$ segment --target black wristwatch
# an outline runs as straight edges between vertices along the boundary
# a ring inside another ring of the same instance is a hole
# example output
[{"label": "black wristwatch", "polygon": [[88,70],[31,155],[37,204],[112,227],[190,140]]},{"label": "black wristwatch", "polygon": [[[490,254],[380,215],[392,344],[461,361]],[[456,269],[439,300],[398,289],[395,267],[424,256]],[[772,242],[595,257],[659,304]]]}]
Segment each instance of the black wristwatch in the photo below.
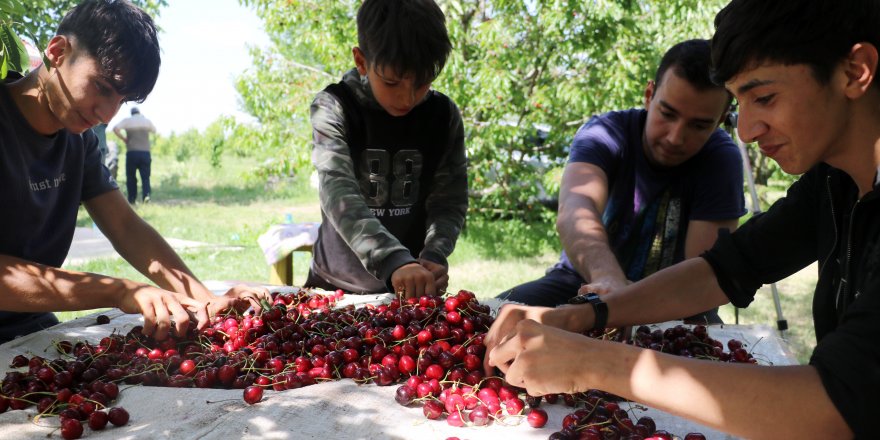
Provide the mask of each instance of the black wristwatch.
[{"label": "black wristwatch", "polygon": [[606,303],[602,301],[598,294],[591,292],[585,294],[576,296],[572,298],[567,302],[570,304],[580,304],[591,303],[594,313],[594,325],[592,330],[603,329],[606,327],[608,319],[608,307]]}]

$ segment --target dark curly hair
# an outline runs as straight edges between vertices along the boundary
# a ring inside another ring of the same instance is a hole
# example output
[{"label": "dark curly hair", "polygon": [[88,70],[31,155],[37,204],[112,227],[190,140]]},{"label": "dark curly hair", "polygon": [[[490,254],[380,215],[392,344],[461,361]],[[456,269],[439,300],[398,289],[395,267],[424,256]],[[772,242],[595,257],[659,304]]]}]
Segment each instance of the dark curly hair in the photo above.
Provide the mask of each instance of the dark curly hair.
[{"label": "dark curly hair", "polygon": [[143,102],[152,90],[158,77],[161,60],[156,28],[150,16],[127,0],[85,0],[67,13],[62,20],[56,32],[57,35],[72,36],[79,46],[88,54],[95,57],[104,77],[110,81],[118,93],[124,96],[127,101]]}]

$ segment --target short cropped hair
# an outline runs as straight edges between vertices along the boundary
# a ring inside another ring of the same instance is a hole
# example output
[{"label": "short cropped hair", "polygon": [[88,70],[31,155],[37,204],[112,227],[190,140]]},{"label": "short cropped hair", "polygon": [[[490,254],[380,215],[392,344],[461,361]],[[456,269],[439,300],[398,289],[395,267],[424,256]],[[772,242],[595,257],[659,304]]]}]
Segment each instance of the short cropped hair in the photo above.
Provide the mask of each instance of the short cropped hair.
[{"label": "short cropped hair", "polygon": [[157,79],[161,61],[156,27],[148,14],[127,0],[85,0],[67,13],[59,24],[56,35],[71,36],[84,51],[95,58],[104,76],[127,101],[143,102],[152,90]]},{"label": "short cropped hair", "polygon": [[413,73],[417,87],[432,82],[442,70],[448,58],[451,48],[443,12],[433,0],[366,0],[361,6],[357,15],[358,44],[369,64],[378,68],[391,67],[399,77]]},{"label": "short cropped hair", "polygon": [[786,65],[805,64],[810,67],[815,78],[821,84],[828,84],[835,65],[845,57],[856,43],[867,42],[880,49],[880,3],[876,0],[800,0],[796,1],[758,0],[733,0],[715,16],[716,32],[711,42],[712,50],[713,78],[718,84],[723,84],[751,65],[759,65],[766,62],[774,62]]},{"label": "short cropped hair", "polygon": [[720,87],[712,81],[710,74],[711,62],[709,41],[704,39],[693,39],[678,43],[668,49],[662,58],[655,75],[655,87],[659,87],[666,72],[671,68],[680,77],[686,80],[698,90],[714,89]]}]

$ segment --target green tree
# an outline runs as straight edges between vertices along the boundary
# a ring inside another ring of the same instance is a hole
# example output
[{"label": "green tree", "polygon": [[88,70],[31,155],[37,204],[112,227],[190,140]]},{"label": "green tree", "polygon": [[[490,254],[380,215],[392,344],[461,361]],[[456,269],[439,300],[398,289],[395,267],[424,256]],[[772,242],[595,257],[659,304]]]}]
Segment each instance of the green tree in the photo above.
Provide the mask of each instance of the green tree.
[{"label": "green tree", "polygon": [[4,79],[7,75],[9,70],[18,71],[22,71],[26,70],[29,63],[29,57],[25,47],[20,38],[13,28],[14,22],[12,18],[18,14],[23,13],[24,7],[16,0],[0,0],[0,13],[4,18],[0,22],[0,80]]},{"label": "green tree", "polygon": [[[5,78],[7,70],[26,72],[29,66],[27,53],[18,35],[24,35],[28,37],[39,47],[45,47],[66,12],[81,2],[81,0],[29,0],[25,2],[18,0],[0,0],[0,13],[3,17],[0,21],[0,78]],[[167,5],[167,0],[130,0],[154,17],[158,16],[160,8]]]},{"label": "green tree", "polygon": [[[18,3],[20,7],[18,11],[11,14],[8,18],[15,23],[22,34],[32,38],[38,47],[45,47],[49,40],[54,34],[60,21],[67,12],[83,0],[0,0],[0,2]],[[167,5],[167,0],[129,0],[134,4],[140,7],[154,18],[158,16],[161,8]]]},{"label": "green tree", "polygon": [[[711,20],[725,0],[597,0],[591,1],[453,0],[438,2],[444,10],[454,50],[448,64],[433,86],[457,101],[466,123],[474,212],[505,213],[527,220],[549,219],[555,213],[536,208],[542,188],[535,184],[536,162],[560,167],[574,132],[590,116],[604,111],[642,105],[644,87],[665,49],[681,39],[711,36]],[[247,111],[256,117],[265,136],[263,145],[283,151],[282,157],[300,167],[308,163],[311,136],[308,120],[308,106],[315,93],[353,66],[350,49],[356,44],[355,14],[360,1],[274,0],[240,0],[245,5],[253,7],[264,22],[274,46],[253,51],[254,66],[238,80],[238,88]]]},{"label": "green tree", "polygon": [[[511,230],[502,235],[509,238],[518,228],[545,227],[548,240],[556,240],[551,225],[556,212],[539,207],[540,198],[554,195],[571,140],[579,126],[596,113],[644,105],[644,89],[665,50],[680,40],[712,37],[714,16],[728,0],[437,0],[445,14],[453,48],[452,56],[433,87],[451,97],[459,106],[465,119],[472,196],[470,225],[500,215],[520,221],[504,222]],[[308,106],[316,93],[354,66],[350,49],[357,44],[355,17],[360,0],[239,0],[244,5],[253,8],[264,23],[272,43],[271,47],[252,50],[253,65],[238,79],[237,87],[246,111],[255,117],[259,124],[240,128],[240,133],[249,133],[259,151],[276,159],[261,174],[310,169],[311,131],[308,120]],[[782,175],[772,161],[763,161],[760,154],[752,154],[752,164],[760,183]]]}]

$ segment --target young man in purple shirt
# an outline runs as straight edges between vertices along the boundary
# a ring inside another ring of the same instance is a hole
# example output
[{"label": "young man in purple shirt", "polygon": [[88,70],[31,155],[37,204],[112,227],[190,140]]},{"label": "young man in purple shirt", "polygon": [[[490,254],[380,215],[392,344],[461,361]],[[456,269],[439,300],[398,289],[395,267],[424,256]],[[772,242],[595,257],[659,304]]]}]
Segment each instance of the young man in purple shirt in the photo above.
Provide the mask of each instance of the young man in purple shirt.
[{"label": "young man in purple shirt", "polygon": [[[719,126],[726,115],[732,97],[724,88],[713,84],[709,76],[710,52],[707,40],[690,40],[675,45],[663,56],[654,81],[649,82],[645,92],[645,108],[611,112],[593,118],[581,127],[574,139],[563,177],[557,226],[564,250],[560,262],[549,269],[544,277],[503,292],[499,297],[527,304],[553,307],[565,303],[576,294],[582,285],[599,294],[606,294],[680,261],[697,256],[713,244],[720,228],[735,229],[739,217],[745,213],[741,155],[732,140]],[[716,309],[690,317],[701,322],[720,322]]]}]

